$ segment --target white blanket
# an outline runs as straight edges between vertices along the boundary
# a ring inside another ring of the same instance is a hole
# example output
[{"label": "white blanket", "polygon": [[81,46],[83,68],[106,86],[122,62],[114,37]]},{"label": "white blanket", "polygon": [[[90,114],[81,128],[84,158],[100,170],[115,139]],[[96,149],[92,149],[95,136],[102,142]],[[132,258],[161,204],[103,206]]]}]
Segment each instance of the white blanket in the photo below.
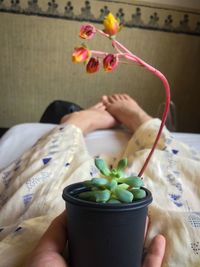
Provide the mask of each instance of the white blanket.
[{"label": "white blanket", "polygon": [[[9,129],[6,133],[0,140],[0,170],[6,167],[15,160],[19,157],[37,141],[41,136],[45,134],[57,125],[52,124],[34,123],[25,123],[23,124],[19,124]],[[131,136],[130,132],[123,128],[123,129],[117,128],[119,129],[100,130],[90,133],[85,137],[86,146],[91,156],[95,156],[97,154],[115,155],[119,155],[119,154],[127,144]],[[183,142],[187,144],[192,148],[194,148],[200,152],[200,134],[187,133],[173,132],[172,135],[174,137],[178,140]]]},{"label": "white blanket", "polygon": [[[85,180],[98,174],[91,157],[86,148],[85,142],[80,130],[72,125],[58,126],[43,137],[30,149],[6,168],[0,172],[0,205],[1,209],[0,224],[0,267],[13,267],[22,266],[24,261],[52,219],[64,210],[65,206],[62,197],[62,191],[65,186],[71,183]],[[167,249],[163,266],[168,267],[195,267],[200,266],[200,216],[199,207],[200,191],[198,184],[200,177],[200,154],[192,148],[175,140],[165,128],[157,148],[143,176],[146,187],[151,190],[154,200],[149,210],[150,214],[151,224],[147,242],[157,233],[163,233],[167,239]],[[129,167],[128,174],[137,174],[144,162],[154,141],[160,121],[155,119],[141,126],[129,141],[126,148],[119,154],[128,157]],[[106,156],[110,164],[114,165],[117,161],[116,156]]]}]

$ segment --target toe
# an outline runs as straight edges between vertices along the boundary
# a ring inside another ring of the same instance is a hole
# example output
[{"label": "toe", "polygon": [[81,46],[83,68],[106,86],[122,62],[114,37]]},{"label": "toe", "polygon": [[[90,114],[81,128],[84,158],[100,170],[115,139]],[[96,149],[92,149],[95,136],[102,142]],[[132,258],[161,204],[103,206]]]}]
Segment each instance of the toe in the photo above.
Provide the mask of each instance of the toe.
[{"label": "toe", "polygon": [[101,99],[103,103],[104,104],[108,104],[109,103],[109,99],[107,95],[103,95]]},{"label": "toe", "polygon": [[110,96],[109,95],[109,99],[110,103],[115,103],[115,102],[120,100],[120,98],[119,94],[114,94]]},{"label": "toe", "polygon": [[128,100],[130,99],[130,96],[127,94],[123,94],[123,99]]},{"label": "toe", "polygon": [[121,94],[115,94],[114,96],[116,100],[119,100],[117,101],[121,100]]},{"label": "toe", "polygon": [[119,94],[119,99],[122,100],[122,101],[127,99],[125,95],[126,94]]},{"label": "toe", "polygon": [[104,110],[105,110],[105,106],[103,102],[98,102],[98,103],[91,107],[91,109]]}]

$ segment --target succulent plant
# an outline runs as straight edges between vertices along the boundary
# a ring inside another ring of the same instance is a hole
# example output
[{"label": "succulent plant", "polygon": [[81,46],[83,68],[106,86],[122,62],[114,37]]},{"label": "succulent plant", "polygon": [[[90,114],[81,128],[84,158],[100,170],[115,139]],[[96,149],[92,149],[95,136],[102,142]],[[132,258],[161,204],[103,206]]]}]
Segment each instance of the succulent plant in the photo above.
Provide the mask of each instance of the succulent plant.
[{"label": "succulent plant", "polygon": [[94,178],[85,181],[84,184],[88,190],[79,194],[79,198],[90,201],[104,203],[130,203],[136,200],[142,199],[146,196],[146,192],[141,187],[143,186],[143,182],[140,177],[134,176],[130,176],[126,177],[124,171],[128,163],[127,158],[124,158],[119,161],[116,168],[110,169],[104,160],[96,157],[95,162],[96,166],[104,177],[100,177]]}]

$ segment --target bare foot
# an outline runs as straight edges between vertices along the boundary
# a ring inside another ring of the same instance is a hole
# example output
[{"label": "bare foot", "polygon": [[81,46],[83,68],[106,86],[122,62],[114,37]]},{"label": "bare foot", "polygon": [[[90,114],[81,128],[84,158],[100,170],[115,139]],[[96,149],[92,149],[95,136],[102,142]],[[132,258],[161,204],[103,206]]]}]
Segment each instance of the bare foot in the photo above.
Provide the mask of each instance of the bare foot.
[{"label": "bare foot", "polygon": [[88,109],[81,111],[72,113],[63,117],[60,122],[61,124],[64,123],[72,124],[78,127],[82,130],[83,134],[86,134],[92,131],[99,129],[104,129],[111,128],[117,125],[117,121],[116,120],[109,112],[105,110],[106,108],[103,102],[100,102]]},{"label": "bare foot", "polygon": [[124,124],[126,126],[133,132],[135,132],[138,127],[145,122],[152,118],[130,97],[129,95],[125,94],[114,94],[116,95],[108,96],[103,96],[102,99],[103,104],[106,106],[106,110],[112,115],[120,122]]}]

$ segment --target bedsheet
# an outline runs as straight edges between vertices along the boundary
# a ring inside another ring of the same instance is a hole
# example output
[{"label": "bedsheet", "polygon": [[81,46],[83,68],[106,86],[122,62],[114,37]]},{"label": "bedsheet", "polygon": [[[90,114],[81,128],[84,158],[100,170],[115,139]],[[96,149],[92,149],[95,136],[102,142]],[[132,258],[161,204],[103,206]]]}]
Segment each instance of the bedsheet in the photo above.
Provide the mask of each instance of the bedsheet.
[{"label": "bedsheet", "polygon": [[[62,191],[65,186],[74,182],[78,182],[98,175],[97,170],[94,165],[94,161],[87,151],[81,131],[77,127],[70,125],[63,125],[54,128],[50,133],[43,137],[16,161],[0,172],[0,205],[1,209],[0,224],[1,228],[0,235],[0,267],[17,267],[22,266],[25,259],[53,218],[65,208],[62,196]],[[158,233],[165,234],[167,241],[167,247],[163,267],[197,267],[200,263],[199,253],[200,249],[200,214],[199,209],[200,191],[198,185],[200,177],[200,153],[195,152],[192,148],[177,141],[165,128],[153,156],[143,176],[145,185],[153,194],[153,203],[149,206],[150,223],[146,245]],[[160,124],[160,120],[152,119],[141,126],[131,138],[123,152],[123,156],[128,158],[129,165],[127,171],[127,175],[137,174],[146,158],[153,143]],[[115,165],[118,159],[112,155],[109,159],[109,164]]]},{"label": "bedsheet", "polygon": [[[14,126],[8,130],[0,140],[0,169],[2,169],[18,158],[40,138],[49,131],[57,125],[52,124],[36,123],[26,123]],[[85,138],[86,145],[90,154],[94,156],[97,154],[111,154],[115,155],[119,153],[126,145],[131,136],[131,133],[125,129],[120,128],[112,130],[99,130],[92,133],[88,134]],[[174,132],[172,135],[177,139],[187,144],[200,152],[200,134]]]}]

